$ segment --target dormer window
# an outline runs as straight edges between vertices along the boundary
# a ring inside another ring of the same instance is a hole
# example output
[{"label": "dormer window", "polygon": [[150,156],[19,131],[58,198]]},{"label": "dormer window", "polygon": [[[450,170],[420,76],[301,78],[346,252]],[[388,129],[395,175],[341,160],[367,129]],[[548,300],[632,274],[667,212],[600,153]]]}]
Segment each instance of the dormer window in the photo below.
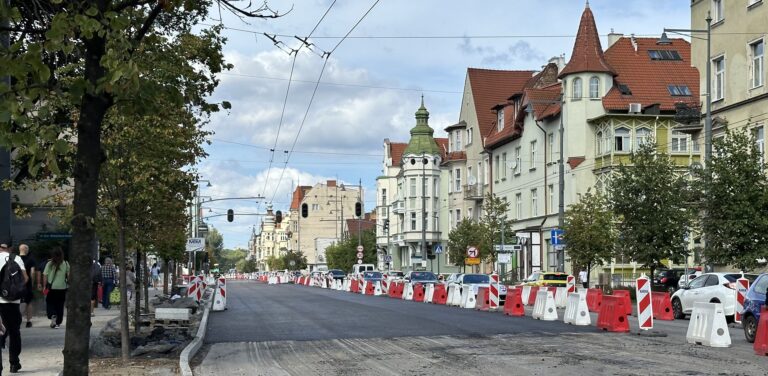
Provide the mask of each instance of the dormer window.
[{"label": "dormer window", "polygon": [[499,108],[497,112],[497,130],[499,131],[503,130],[504,126],[504,110],[503,108]]},{"label": "dormer window", "polygon": [[668,85],[668,89],[669,93],[673,96],[691,96],[692,94],[688,86],[686,85]]}]

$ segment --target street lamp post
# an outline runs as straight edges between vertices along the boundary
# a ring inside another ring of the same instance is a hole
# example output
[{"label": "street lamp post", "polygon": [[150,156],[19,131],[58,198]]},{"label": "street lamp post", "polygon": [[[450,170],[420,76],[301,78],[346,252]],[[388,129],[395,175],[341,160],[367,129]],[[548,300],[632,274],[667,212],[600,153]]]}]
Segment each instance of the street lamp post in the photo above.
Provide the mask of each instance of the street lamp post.
[{"label": "street lamp post", "polygon": [[666,44],[670,44],[671,40],[667,37],[666,33],[669,32],[678,34],[683,33],[706,33],[707,52],[706,57],[706,108],[704,132],[705,140],[705,153],[704,157],[705,167],[710,160],[712,151],[712,124],[711,103],[712,79],[711,68],[712,62],[710,61],[711,57],[711,29],[712,21],[711,12],[708,12],[706,20],[707,29],[679,29],[665,28],[663,33],[657,44],[661,45]]}]

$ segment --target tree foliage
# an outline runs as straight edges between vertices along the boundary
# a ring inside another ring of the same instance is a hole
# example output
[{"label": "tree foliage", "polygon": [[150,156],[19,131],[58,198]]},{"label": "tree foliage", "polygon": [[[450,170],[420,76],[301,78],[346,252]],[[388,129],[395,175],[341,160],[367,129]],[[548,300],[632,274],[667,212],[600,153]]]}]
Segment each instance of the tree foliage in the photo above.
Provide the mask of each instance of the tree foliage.
[{"label": "tree foliage", "polygon": [[247,256],[247,251],[243,249],[223,249],[220,257],[218,260],[218,267],[221,273],[226,273],[231,269],[236,268],[236,264],[241,260],[245,260]]},{"label": "tree foliage", "polygon": [[489,239],[486,229],[481,223],[468,219],[464,219],[449,233],[448,246],[448,255],[453,264],[460,266],[465,264],[467,256],[467,250],[470,246],[475,247],[479,250],[481,259],[487,257],[491,248]]},{"label": "tree foliage", "polygon": [[[257,271],[257,265],[256,261],[251,259],[244,258],[237,261],[235,265],[236,270],[241,273],[251,273]],[[273,269],[276,270],[278,269]]]},{"label": "tree foliage", "polygon": [[589,271],[593,265],[602,265],[613,257],[616,238],[615,223],[615,218],[605,197],[600,194],[587,191],[584,195],[580,195],[579,201],[569,206],[565,216],[564,233],[564,238],[573,267],[582,267]]},{"label": "tree foliage", "polygon": [[717,152],[713,153],[705,169],[697,171],[698,182],[697,189],[702,216],[701,225],[705,238],[704,247],[704,254],[708,262],[725,265],[733,265],[742,270],[753,270],[763,265],[758,260],[768,260],[768,195],[766,175],[763,169],[762,153],[757,147],[753,136],[744,131],[726,131],[725,137],[714,140],[713,147]]},{"label": "tree foliage", "polygon": [[[352,269],[353,265],[357,263],[356,252],[357,254],[358,239],[356,238],[348,238],[334,244],[326,248],[326,258],[329,269],[338,269],[348,271]],[[364,230],[361,235],[361,241],[364,248],[364,252],[363,263],[373,264],[377,264],[376,237],[374,230]]]},{"label": "tree foliage", "polygon": [[653,272],[657,268],[663,266],[662,260],[670,260],[676,263],[682,263],[688,254],[686,235],[691,230],[693,211],[690,207],[690,187],[685,177],[667,154],[658,151],[654,143],[645,143],[630,155],[631,165],[621,165],[612,179],[610,185],[610,203],[618,221],[618,230],[617,251],[648,268]]},{"label": "tree foliage", "polygon": [[[291,270],[299,270],[306,269],[307,265],[307,257],[301,252],[291,250],[284,253],[282,257],[283,263],[286,269]],[[290,263],[293,262],[293,265]]]},{"label": "tree foliage", "polygon": [[286,269],[286,267],[284,263],[284,259],[278,256],[272,255],[273,256],[269,256],[266,260],[266,263],[269,268],[270,271],[277,271]]},{"label": "tree foliage", "polygon": [[497,253],[492,245],[502,244],[502,228],[504,235],[506,244],[511,244],[510,240],[515,236],[512,230],[512,221],[506,215],[509,209],[509,202],[505,199],[489,193],[487,194],[483,203],[483,216],[481,220],[481,225],[490,245],[481,249],[481,257],[486,261],[493,263],[497,260]]}]

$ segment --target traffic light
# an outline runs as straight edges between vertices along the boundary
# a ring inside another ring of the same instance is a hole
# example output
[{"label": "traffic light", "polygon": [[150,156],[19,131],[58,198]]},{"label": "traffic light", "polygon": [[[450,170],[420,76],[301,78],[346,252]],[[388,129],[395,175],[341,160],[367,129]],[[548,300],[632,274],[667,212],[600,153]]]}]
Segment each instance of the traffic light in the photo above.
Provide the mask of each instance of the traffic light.
[{"label": "traffic light", "polygon": [[388,232],[389,228],[389,219],[385,219],[383,223],[383,227],[384,231]]},{"label": "traffic light", "polygon": [[355,216],[360,217],[362,216],[362,203],[360,202],[356,202],[355,205]]},{"label": "traffic light", "polygon": [[234,213],[233,209],[228,209],[227,212],[227,221],[229,222],[233,222],[234,217]]},{"label": "traffic light", "polygon": [[301,214],[302,218],[307,218],[308,216],[308,205],[307,203],[303,203],[301,207]]},{"label": "traffic light", "polygon": [[429,247],[427,250],[427,258],[431,260],[433,260],[436,258],[436,254],[435,254],[433,249],[431,248],[433,247]]},{"label": "traffic light", "polygon": [[279,209],[275,214],[275,222],[277,223],[281,223],[283,218],[282,215],[282,213]]}]

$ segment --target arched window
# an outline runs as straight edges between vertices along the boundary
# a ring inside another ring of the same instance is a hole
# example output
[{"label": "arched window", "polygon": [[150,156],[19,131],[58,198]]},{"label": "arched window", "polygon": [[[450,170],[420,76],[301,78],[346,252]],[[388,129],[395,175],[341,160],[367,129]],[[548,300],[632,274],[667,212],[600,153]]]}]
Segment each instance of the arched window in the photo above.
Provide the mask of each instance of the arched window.
[{"label": "arched window", "polygon": [[600,92],[599,88],[600,84],[600,80],[598,77],[594,76],[590,78],[589,95],[590,98],[599,98]]},{"label": "arched window", "polygon": [[575,99],[581,99],[583,91],[582,86],[582,82],[581,78],[575,78],[573,82],[573,93],[572,98]]},{"label": "arched window", "polygon": [[618,152],[627,152],[631,151],[630,146],[630,131],[628,128],[620,127],[615,130],[614,135],[614,150]]},{"label": "arched window", "polygon": [[636,143],[637,147],[639,147],[646,143],[651,142],[652,142],[651,130],[647,128],[640,128],[636,130]]},{"label": "arched window", "polygon": [[596,147],[597,155],[602,155],[603,153],[603,147],[602,149],[603,141],[603,133],[604,132],[600,131],[596,133]]}]

